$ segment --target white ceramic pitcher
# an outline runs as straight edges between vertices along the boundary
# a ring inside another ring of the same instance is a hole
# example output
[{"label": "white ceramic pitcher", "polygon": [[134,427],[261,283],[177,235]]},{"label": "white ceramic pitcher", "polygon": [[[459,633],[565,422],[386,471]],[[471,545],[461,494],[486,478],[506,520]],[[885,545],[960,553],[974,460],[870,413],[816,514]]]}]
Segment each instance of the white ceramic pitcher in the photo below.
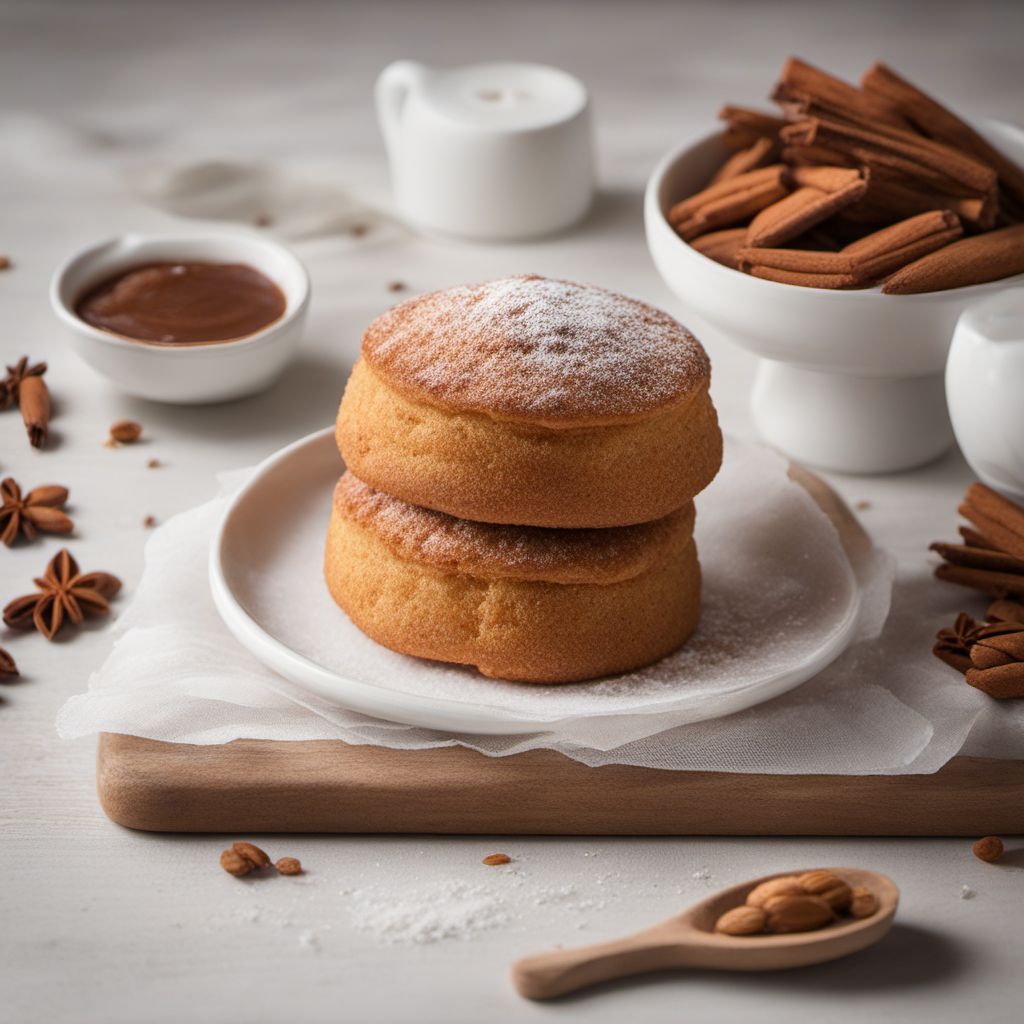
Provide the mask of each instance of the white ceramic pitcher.
[{"label": "white ceramic pitcher", "polygon": [[960,317],[954,333],[946,369],[946,390],[951,420],[959,444],[968,463],[983,482],[1019,500],[1024,500],[1024,287],[1005,290],[970,307]]},{"label": "white ceramic pitcher", "polygon": [[472,239],[522,239],[554,232],[580,219],[590,205],[594,189],[593,146],[589,101],[582,82],[562,70],[535,64],[496,62],[449,69],[431,68],[411,60],[390,64],[379,76],[376,91],[378,114],[388,151],[396,202],[401,214],[417,227]]}]

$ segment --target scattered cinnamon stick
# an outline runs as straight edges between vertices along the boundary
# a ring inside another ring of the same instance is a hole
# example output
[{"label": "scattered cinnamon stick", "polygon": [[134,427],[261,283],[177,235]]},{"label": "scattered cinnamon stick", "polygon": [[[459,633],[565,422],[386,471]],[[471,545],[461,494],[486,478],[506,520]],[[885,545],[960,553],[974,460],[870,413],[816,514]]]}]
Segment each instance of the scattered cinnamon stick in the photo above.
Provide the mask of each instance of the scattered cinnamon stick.
[{"label": "scattered cinnamon stick", "polygon": [[986,614],[988,622],[979,624],[962,612],[952,627],[939,631],[933,653],[965,674],[966,682],[997,700],[1024,698],[1024,509],[983,484],[975,483],[968,490],[959,510],[973,525],[960,528],[965,544],[934,543],[930,547],[944,559],[935,571],[938,578],[972,588],[995,597]]},{"label": "scattered cinnamon stick", "polygon": [[47,369],[46,363],[30,365],[28,356],[21,358],[16,364],[7,367],[7,374],[0,388],[3,400],[0,407],[6,407],[13,403],[18,404],[32,447],[43,448],[47,441],[51,407],[49,392],[43,377]]},{"label": "scattered cinnamon stick", "polygon": [[19,406],[29,439],[31,445],[39,450],[46,445],[51,409],[51,403],[48,388],[42,376],[28,376],[19,386],[18,399]]}]

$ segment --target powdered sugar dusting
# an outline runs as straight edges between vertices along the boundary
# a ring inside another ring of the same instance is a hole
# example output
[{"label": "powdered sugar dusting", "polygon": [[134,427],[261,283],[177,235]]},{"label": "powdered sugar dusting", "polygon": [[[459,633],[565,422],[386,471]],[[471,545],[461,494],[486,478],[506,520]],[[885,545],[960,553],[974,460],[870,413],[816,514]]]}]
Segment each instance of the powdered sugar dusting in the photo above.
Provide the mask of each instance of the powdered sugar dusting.
[{"label": "powdered sugar dusting", "polygon": [[555,576],[560,580],[627,579],[640,573],[665,552],[664,544],[673,534],[692,535],[694,510],[691,504],[659,521],[622,527],[573,530],[487,524],[458,519],[444,513],[412,505],[368,486],[348,471],[338,483],[335,499],[348,517],[373,529],[390,547],[406,558],[467,572],[474,570],[532,578]]},{"label": "powdered sugar dusting", "polygon": [[668,314],[640,302],[597,287],[533,276],[519,276],[419,296],[384,314],[370,325],[363,339],[363,355],[375,370],[397,386],[457,408],[552,422],[633,416],[649,412],[707,384],[711,368],[701,344]]}]

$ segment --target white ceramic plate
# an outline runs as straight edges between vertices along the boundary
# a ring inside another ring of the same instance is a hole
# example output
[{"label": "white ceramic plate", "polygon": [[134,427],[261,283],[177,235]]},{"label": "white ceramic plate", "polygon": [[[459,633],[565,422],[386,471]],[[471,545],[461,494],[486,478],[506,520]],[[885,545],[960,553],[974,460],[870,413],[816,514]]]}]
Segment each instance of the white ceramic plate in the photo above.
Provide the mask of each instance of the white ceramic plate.
[{"label": "white ceramic plate", "polygon": [[646,670],[594,682],[557,686],[536,686],[486,679],[474,670],[397,655],[366,638],[332,602],[322,578],[322,552],[333,487],[343,469],[330,428],[293,443],[264,462],[232,500],[211,544],[210,579],[215,605],[235,637],[264,664],[282,676],[347,709],[394,722],[460,733],[509,734],[541,732],[558,721],[603,718],[673,712],[675,725],[723,716],[768,700],[799,685],[824,668],[846,648],[855,630],[861,595],[832,523],[785,476],[785,464],[766,450],[729,441],[723,472],[698,501],[697,537],[704,574],[702,622],[685,648]]}]

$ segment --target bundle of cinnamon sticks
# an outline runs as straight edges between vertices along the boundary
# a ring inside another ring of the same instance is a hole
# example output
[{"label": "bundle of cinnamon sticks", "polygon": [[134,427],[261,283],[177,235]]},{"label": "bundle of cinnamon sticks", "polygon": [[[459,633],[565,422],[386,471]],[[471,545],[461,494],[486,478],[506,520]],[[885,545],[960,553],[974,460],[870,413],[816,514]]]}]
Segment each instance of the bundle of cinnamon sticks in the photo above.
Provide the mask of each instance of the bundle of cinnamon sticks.
[{"label": "bundle of cinnamon sticks", "polygon": [[760,278],[797,285],[827,288],[865,288],[880,284],[887,294],[912,294],[977,284],[1024,273],[1024,171],[949,110],[880,62],[867,70],[858,88],[791,56],[773,93],[783,117],[727,104],[719,115],[726,125],[722,140],[731,154],[703,190],[672,205],[669,221],[685,241],[711,259]]},{"label": "bundle of cinnamon sticks", "polygon": [[959,615],[954,625],[939,631],[933,650],[935,655],[963,673],[968,683],[998,699],[1024,698],[1024,509],[981,483],[973,483],[958,510],[971,525],[960,527],[962,544],[935,542],[930,547],[944,559],[935,571],[937,578],[979,591],[995,599],[989,606],[983,622],[977,622],[966,613]]}]

